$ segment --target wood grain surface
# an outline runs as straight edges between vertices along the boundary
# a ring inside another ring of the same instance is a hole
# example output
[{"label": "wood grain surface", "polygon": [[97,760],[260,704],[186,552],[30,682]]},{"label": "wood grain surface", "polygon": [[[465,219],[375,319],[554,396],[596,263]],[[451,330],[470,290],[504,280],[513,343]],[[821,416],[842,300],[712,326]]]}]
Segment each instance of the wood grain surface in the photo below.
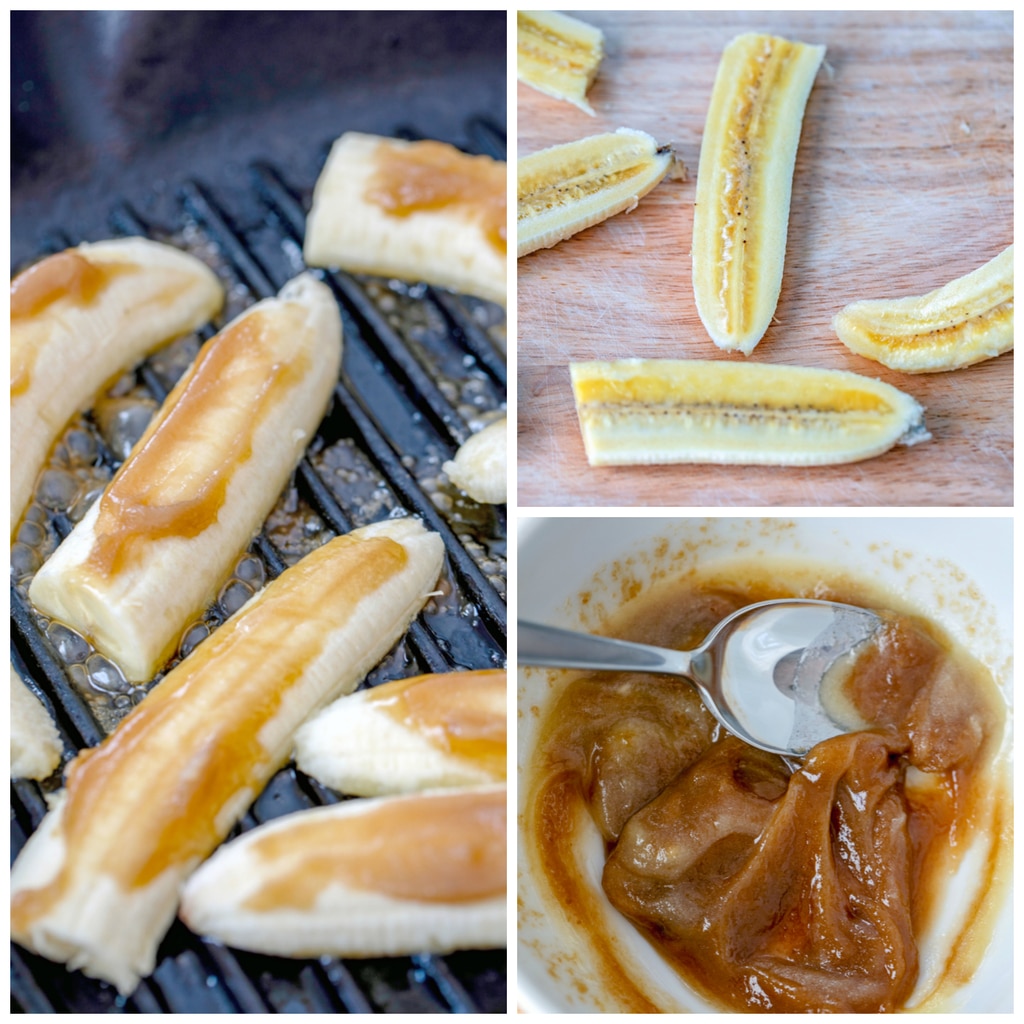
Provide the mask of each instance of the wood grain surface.
[{"label": "wood grain surface", "polygon": [[[1012,13],[580,12],[578,17],[600,27],[606,34],[606,58],[589,96],[597,116],[518,85],[518,155],[620,126],[641,129],[674,146],[691,173],[688,182],[663,182],[632,211],[518,261],[518,504],[529,506],[1012,506],[1013,353],[956,372],[904,375],[847,351],[829,326],[836,311],[853,300],[923,294],[982,265],[1012,242]],[[884,379],[922,403],[933,440],[856,464],[813,468],[689,466],[590,468],[586,462],[569,381],[569,361],[629,357],[744,358],[720,351],[709,339],[696,312],[691,281],[691,234],[696,171],[705,115],[720,54],[730,38],[744,31],[765,31],[828,47],[809,100],[795,170],[785,273],[775,321],[749,359],[843,369]]]}]

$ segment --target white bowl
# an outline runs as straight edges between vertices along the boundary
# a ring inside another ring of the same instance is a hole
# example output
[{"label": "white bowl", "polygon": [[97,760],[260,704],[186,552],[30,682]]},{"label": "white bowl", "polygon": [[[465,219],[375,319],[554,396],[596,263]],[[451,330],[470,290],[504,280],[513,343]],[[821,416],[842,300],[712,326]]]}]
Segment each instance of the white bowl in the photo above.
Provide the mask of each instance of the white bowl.
[{"label": "white bowl", "polygon": [[[661,575],[676,553],[676,566],[709,565],[718,559],[773,557],[815,561],[859,579],[872,580],[932,619],[988,667],[1011,705],[1012,659],[1012,520],[1008,518],[859,518],[821,517],[791,519],[519,518],[518,617],[573,628],[591,628],[622,602],[624,576],[645,583]],[[518,999],[526,1012],[609,1012],[617,1009],[583,937],[575,933],[559,907],[546,895],[519,831]],[[1008,891],[989,946],[973,979],[941,1007],[945,1010],[1006,1013],[1012,1010],[1012,894]],[[641,935],[608,905],[605,919],[630,976],[640,982],[658,1005],[682,1011],[714,1011],[657,957]],[[550,675],[542,670],[518,672],[519,815],[528,786],[523,782],[545,703],[551,699]],[[604,851],[599,842],[580,851],[581,869],[593,879],[597,894]],[[1011,745],[1009,717],[1003,756],[1008,762]]]}]

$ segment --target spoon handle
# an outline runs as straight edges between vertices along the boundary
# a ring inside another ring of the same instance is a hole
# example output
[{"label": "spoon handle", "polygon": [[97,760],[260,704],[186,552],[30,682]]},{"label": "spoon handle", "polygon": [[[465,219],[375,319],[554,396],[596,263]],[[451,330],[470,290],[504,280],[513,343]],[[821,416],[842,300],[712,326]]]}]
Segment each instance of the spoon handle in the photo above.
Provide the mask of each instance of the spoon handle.
[{"label": "spoon handle", "polygon": [[518,620],[517,631],[519,664],[555,668],[619,671],[649,671],[686,676],[690,675],[691,656],[688,652],[672,651]]}]

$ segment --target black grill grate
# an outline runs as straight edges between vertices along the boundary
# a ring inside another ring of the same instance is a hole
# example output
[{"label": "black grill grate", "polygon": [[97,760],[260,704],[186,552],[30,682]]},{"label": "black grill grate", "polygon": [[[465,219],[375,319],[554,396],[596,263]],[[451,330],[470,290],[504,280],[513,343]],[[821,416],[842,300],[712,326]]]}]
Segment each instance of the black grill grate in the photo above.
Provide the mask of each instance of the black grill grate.
[{"label": "black grill grate", "polygon": [[[343,366],[331,409],[288,488],[250,550],[269,578],[327,537],[391,515],[413,514],[443,536],[447,554],[441,594],[430,602],[406,637],[371,675],[367,685],[418,672],[502,666],[505,661],[505,510],[469,503],[438,480],[441,465],[487,416],[504,407],[506,385],[502,310],[467,297],[360,276],[324,273],[338,300],[346,333]],[[293,961],[236,952],[196,937],[177,921],[160,948],[157,970],[126,1000],[109,987],[13,946],[11,966],[12,1009],[16,1012],[176,1012],[180,1013],[351,1012],[506,1012],[506,950],[353,961]],[[185,247],[211,262],[230,292],[224,321],[258,299],[272,295],[301,269],[301,246],[312,183],[293,190],[273,166],[254,164],[237,192],[214,194],[196,180],[182,184],[177,224],[147,224],[128,204],[118,203],[110,215],[111,235],[141,234]],[[29,576],[12,575],[12,661],[54,710],[68,757],[104,738],[104,728],[25,596]],[[235,832],[291,811],[342,799],[290,766],[278,773]],[[45,812],[45,792],[59,785],[55,778],[41,784],[20,780],[12,782],[12,861]],[[466,125],[471,150],[505,158],[505,134],[484,118]],[[137,370],[136,383],[159,403],[174,383],[157,355]],[[45,527],[58,539],[72,527],[66,514],[49,513]],[[55,251],[79,240],[54,233],[47,242]],[[97,432],[97,461],[115,467]]]}]

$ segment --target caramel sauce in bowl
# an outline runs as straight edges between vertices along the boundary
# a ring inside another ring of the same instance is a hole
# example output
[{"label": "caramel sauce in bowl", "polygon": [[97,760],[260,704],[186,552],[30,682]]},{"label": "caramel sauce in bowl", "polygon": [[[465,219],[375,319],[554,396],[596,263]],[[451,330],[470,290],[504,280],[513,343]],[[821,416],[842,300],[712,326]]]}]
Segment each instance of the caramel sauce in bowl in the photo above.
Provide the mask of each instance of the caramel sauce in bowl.
[{"label": "caramel sauce in bowl", "polygon": [[[521,524],[519,614],[555,625],[686,645],[685,624],[720,614],[716,601],[771,596],[835,597],[891,610],[922,625],[922,652],[934,642],[987,693],[977,720],[987,720],[993,737],[970,772],[935,771],[935,760],[960,758],[955,741],[966,727],[944,694],[932,703],[950,718],[916,729],[917,748],[906,756],[929,769],[920,772],[873,740],[854,778],[882,779],[875,794],[895,820],[906,806],[911,824],[895,851],[912,849],[912,873],[885,875],[891,892],[913,893],[900,927],[912,927],[915,947],[889,1009],[1006,1011],[1012,1007],[1011,808],[1009,799],[1011,643],[1011,520],[865,519],[537,519]],[[693,752],[709,742],[697,722],[689,739],[679,728],[677,700],[643,692],[635,678],[608,677],[639,709],[633,721],[617,710],[598,744],[585,745],[590,763],[574,763],[569,720],[598,716],[607,697],[582,675],[525,668],[518,676],[518,788],[519,1005],[538,1012],[728,1012],[759,1009],[756,984],[746,994],[724,990],[701,943],[688,951],[685,929],[669,933],[631,922],[616,906],[632,912],[650,894],[628,877],[637,864],[656,883],[661,868],[655,839],[666,831],[676,846],[661,846],[667,860],[679,859],[682,840],[671,824],[677,807],[692,807],[706,790],[699,774],[687,783]],[[752,833],[766,805],[792,799],[801,823],[802,800],[836,773],[836,751],[823,758],[784,796],[789,769],[739,757],[725,746],[716,757],[732,761],[742,800],[708,805],[732,809],[735,827],[702,865],[698,887],[682,902],[672,885],[661,891],[678,918],[739,865],[755,839],[776,856],[789,839],[777,829],[745,837],[735,822],[747,814]],[[645,758],[635,794],[624,800],[601,770],[647,730],[661,730],[666,759]],[[775,933],[771,955],[800,945],[798,900],[792,924]],[[842,839],[846,813],[864,797],[838,788],[833,828]],[[884,705],[884,665],[859,698]],[[868,900],[850,916],[854,934],[881,907]],[[767,893],[785,874],[770,870],[746,891]],[[705,583],[710,585],[692,610],[685,605]],[[890,776],[901,780],[898,796],[884,786]],[[660,611],[664,596],[683,606]],[[928,746],[923,737],[928,730],[942,742]],[[806,830],[789,832],[799,845]],[[720,915],[707,915],[713,932]],[[808,873],[809,892],[820,881]]]}]

